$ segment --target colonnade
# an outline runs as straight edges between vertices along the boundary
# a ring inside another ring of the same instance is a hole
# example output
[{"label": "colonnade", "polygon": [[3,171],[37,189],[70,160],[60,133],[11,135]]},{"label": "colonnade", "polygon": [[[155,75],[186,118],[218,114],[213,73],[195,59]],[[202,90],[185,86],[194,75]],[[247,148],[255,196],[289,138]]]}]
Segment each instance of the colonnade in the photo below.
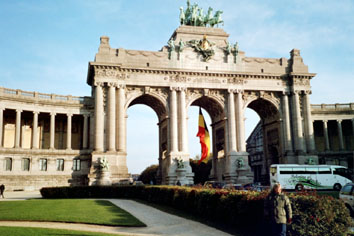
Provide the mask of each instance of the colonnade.
[{"label": "colonnade", "polygon": [[[342,125],[343,120],[341,119],[336,119],[338,120],[334,120],[337,124],[337,130],[339,141],[339,150],[345,150],[344,141],[344,139]],[[328,121],[330,120],[321,120],[323,123],[323,131],[324,137],[325,151],[331,151],[328,128]],[[351,119],[352,125],[352,132],[354,135],[354,119]]]},{"label": "colonnade", "polygon": [[[31,145],[31,149],[40,149],[39,145],[38,126],[38,117],[41,112],[37,111],[33,111],[33,121],[32,128]],[[21,130],[22,125],[21,123],[23,110],[19,109],[16,109],[15,133],[15,137],[14,148],[23,148],[21,145],[21,137],[22,133]],[[82,141],[82,149],[88,149],[89,147],[88,139],[89,135],[89,128],[88,124],[89,122],[90,114],[76,114],[78,115],[82,115],[84,118],[83,130]],[[67,119],[67,129],[66,144],[65,149],[70,150],[72,149],[71,145],[72,141],[72,118],[74,114],[70,113],[66,113]],[[55,118],[58,113],[50,112],[50,140],[49,149],[55,149]],[[0,147],[4,146],[4,114],[5,108],[0,108]],[[41,113],[47,113],[46,111]]]},{"label": "colonnade", "polygon": [[[108,88],[107,99],[107,105],[108,109],[105,111],[104,106],[104,102],[103,89],[105,88],[105,84],[101,82],[96,82],[95,85],[95,144],[94,148],[96,152],[102,152],[106,151],[113,152],[126,152],[126,122],[125,99],[125,85],[119,85],[116,83],[107,83]],[[107,117],[106,121],[107,123],[106,127],[107,127],[106,137],[104,137],[105,117],[105,112]]]},{"label": "colonnade", "polygon": [[[309,97],[311,91],[295,91],[291,93],[283,92],[281,101],[282,105],[282,116],[284,147],[285,153],[288,155],[295,155],[293,154],[303,155],[307,153],[311,154],[315,153],[315,144],[314,137],[313,122],[311,116],[311,109]],[[301,117],[300,99],[302,104],[302,115]],[[290,111],[289,104],[289,99],[291,102],[291,109]],[[291,99],[288,98],[291,94]],[[292,143],[292,136],[294,141]],[[292,119],[292,122],[289,120]]]}]

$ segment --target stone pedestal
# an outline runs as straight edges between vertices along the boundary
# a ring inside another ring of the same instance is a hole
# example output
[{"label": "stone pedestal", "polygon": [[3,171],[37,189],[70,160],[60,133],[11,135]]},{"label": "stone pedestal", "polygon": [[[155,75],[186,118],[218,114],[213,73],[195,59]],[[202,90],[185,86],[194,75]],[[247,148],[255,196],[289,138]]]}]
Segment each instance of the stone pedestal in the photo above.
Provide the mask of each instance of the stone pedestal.
[{"label": "stone pedestal", "polygon": [[[195,184],[194,183],[194,174],[189,163],[189,155],[185,155],[181,154],[179,155],[170,155],[169,157],[171,161],[169,168],[168,173],[165,180],[163,180],[163,183],[170,185],[176,185],[176,184],[179,179],[179,182],[183,185]],[[183,160],[184,167],[182,168],[178,168],[177,163],[175,160],[176,158],[179,159],[179,158]]]},{"label": "stone pedestal", "polygon": [[[227,158],[227,163],[226,165],[228,169],[224,175],[224,178],[225,182],[230,183],[239,183],[237,184],[253,183],[253,174],[250,168],[248,161],[248,153],[246,152],[236,152],[229,154]],[[239,166],[238,163],[239,160],[242,160],[243,164],[243,166]]]},{"label": "stone pedestal", "polygon": [[[109,179],[110,183],[113,184],[118,183],[120,180],[127,179],[130,177],[126,163],[126,154],[119,152],[109,152],[103,153],[94,152],[92,155],[92,162],[90,170],[90,174],[88,175],[89,179],[89,184],[92,185],[103,185],[107,185],[101,183],[105,182]],[[109,168],[108,173],[101,174],[99,164],[99,160],[105,157],[109,164]],[[105,181],[98,181],[105,176]]]}]

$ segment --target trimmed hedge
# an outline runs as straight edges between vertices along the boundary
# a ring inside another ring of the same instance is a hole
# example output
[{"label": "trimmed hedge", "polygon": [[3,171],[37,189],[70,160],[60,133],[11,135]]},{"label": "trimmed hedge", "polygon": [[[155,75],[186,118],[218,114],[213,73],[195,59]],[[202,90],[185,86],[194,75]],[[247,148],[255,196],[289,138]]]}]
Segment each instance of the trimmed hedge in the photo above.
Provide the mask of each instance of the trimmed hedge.
[{"label": "trimmed hedge", "polygon": [[[44,198],[122,198],[139,199],[154,203],[166,205],[200,217],[211,221],[229,225],[241,230],[260,229],[264,235],[263,208],[263,203],[265,198],[269,192],[237,191],[188,187],[166,186],[88,186],[84,187],[72,187],[42,188],[41,193]],[[343,202],[332,197],[328,196],[319,196],[314,193],[309,194],[305,193],[300,194],[288,194],[293,207],[293,220],[292,224],[288,226],[288,235],[295,236],[301,235],[308,236],[336,236],[344,235],[350,225],[351,221],[348,211]]]}]

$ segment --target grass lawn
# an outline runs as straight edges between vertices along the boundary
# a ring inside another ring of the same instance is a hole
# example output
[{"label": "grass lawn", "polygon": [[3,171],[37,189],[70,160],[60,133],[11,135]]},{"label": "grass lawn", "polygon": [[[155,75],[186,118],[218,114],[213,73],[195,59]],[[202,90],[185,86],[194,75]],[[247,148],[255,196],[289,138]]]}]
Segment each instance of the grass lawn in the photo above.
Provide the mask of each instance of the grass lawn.
[{"label": "grass lawn", "polygon": [[95,232],[91,232],[77,231],[72,230],[52,229],[43,228],[21,227],[5,227],[1,226],[0,229],[0,235],[22,236],[41,236],[54,235],[58,236],[62,235],[69,236],[67,235],[74,236],[114,236],[118,236],[120,235],[114,234],[108,234]]},{"label": "grass lawn", "polygon": [[23,221],[46,221],[61,222],[82,223],[103,225],[116,226],[146,226],[146,225],[127,212],[108,201],[102,200],[65,199],[61,200],[41,200],[7,201],[0,202],[0,220]]}]

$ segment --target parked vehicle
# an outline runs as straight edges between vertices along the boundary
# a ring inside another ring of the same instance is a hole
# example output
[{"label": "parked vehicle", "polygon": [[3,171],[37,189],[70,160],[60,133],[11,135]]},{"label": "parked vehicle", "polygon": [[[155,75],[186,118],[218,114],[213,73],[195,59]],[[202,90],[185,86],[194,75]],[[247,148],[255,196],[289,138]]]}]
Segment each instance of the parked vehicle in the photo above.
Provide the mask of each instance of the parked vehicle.
[{"label": "parked vehicle", "polygon": [[354,214],[354,183],[349,183],[342,187],[342,188],[339,194],[339,198],[343,200],[346,206],[349,210],[351,215],[353,216]]},{"label": "parked vehicle", "polygon": [[224,188],[222,187],[226,184],[225,182],[215,181],[207,181],[204,183],[204,187],[215,188],[220,188],[218,189]]},{"label": "parked vehicle", "polygon": [[225,184],[223,187],[223,189],[234,190],[244,190],[243,185],[241,184]]},{"label": "parked vehicle", "polygon": [[304,189],[333,189],[338,191],[346,184],[351,182],[351,171],[347,168],[343,166],[331,165],[309,165],[287,164],[275,164],[271,165],[270,172],[270,182],[272,187],[277,182],[281,184],[284,189],[289,189],[296,190],[300,191]]}]

